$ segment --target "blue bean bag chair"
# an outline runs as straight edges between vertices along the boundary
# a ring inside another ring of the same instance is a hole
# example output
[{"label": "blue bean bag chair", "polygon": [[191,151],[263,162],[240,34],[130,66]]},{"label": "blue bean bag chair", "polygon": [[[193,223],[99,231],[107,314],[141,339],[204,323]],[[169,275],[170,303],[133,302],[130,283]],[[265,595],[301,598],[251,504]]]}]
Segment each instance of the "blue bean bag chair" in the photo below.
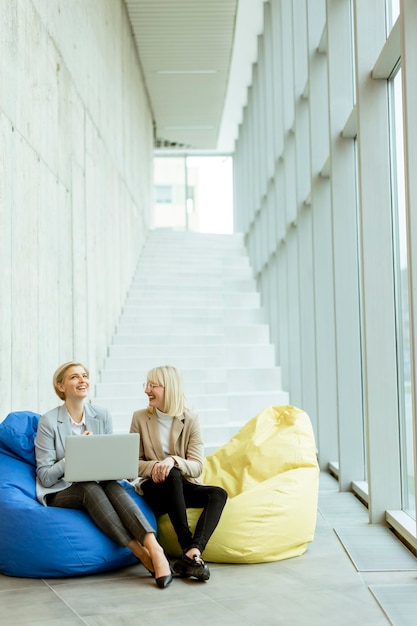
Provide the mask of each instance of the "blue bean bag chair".
[{"label": "blue bean bag chair", "polygon": [[[101,532],[84,511],[42,506],[36,499],[34,441],[40,416],[32,411],[10,413],[0,425],[0,573],[10,576],[37,578],[60,577],[101,573],[139,563],[128,548],[123,548]],[[124,481],[123,485],[134,499],[156,531],[155,516],[143,498],[136,493],[132,485]]]}]

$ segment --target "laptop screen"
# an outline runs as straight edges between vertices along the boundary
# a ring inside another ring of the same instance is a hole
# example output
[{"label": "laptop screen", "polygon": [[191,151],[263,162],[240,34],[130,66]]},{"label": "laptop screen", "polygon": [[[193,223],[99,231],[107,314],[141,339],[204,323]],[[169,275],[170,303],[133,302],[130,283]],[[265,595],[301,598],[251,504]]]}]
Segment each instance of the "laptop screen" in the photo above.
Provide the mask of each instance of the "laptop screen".
[{"label": "laptop screen", "polygon": [[139,455],[139,433],[129,433],[127,434],[118,434],[75,436],[67,437],[65,441],[65,468],[64,479],[69,482],[77,482],[109,480],[134,479],[138,477]]}]

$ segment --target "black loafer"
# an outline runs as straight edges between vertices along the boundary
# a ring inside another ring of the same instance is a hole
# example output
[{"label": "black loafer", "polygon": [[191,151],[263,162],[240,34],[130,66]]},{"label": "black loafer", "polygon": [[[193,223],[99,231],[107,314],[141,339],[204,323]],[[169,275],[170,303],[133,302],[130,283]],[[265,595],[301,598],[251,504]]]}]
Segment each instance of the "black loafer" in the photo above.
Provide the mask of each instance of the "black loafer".
[{"label": "black loafer", "polygon": [[175,562],[173,567],[174,571],[182,577],[194,577],[201,581],[207,581],[210,577],[210,572],[208,567],[200,556],[196,554],[192,559],[183,554],[180,559]]},{"label": "black loafer", "polygon": [[179,560],[175,561],[174,566],[173,564],[173,569],[175,573],[182,577],[187,577],[186,570],[186,564],[182,556]]}]

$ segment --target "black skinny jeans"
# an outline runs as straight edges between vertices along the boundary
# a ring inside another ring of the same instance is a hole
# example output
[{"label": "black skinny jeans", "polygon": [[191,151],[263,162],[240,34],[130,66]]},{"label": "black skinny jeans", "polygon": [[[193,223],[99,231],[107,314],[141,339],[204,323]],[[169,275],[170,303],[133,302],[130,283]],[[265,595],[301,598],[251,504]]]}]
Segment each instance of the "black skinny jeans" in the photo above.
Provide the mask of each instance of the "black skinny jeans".
[{"label": "black skinny jeans", "polygon": [[[167,512],[184,553],[193,546],[203,552],[218,523],[227,499],[227,492],[220,487],[203,485],[192,483],[183,478],[179,469],[174,467],[163,483],[154,483],[151,478],[140,484],[144,497],[157,517]],[[193,537],[189,527],[186,510],[188,508],[202,508],[203,510],[198,520]]]},{"label": "black skinny jeans", "polygon": [[117,481],[102,481],[98,483],[93,481],[75,483],[65,489],[47,496],[47,505],[61,508],[80,509],[85,509],[97,526],[107,535],[124,548],[135,538],[142,544],[146,534],[155,531],[133,499]]}]

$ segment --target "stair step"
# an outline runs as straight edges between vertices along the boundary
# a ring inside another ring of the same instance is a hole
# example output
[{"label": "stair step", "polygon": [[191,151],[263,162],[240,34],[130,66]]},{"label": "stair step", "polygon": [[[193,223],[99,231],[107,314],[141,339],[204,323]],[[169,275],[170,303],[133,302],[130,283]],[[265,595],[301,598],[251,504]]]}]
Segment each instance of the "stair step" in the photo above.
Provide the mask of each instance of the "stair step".
[{"label": "stair step", "polygon": [[[179,357],[193,359],[197,358],[214,359],[216,360],[221,359],[227,362],[237,359],[244,361],[253,362],[263,358],[267,359],[274,358],[274,347],[270,344],[258,345],[260,344],[238,344],[232,345],[223,343],[222,345],[203,344],[191,345],[174,344],[166,345],[151,344],[149,345],[143,344],[140,349],[140,358],[172,360]],[[134,359],[138,357],[138,345],[120,345],[116,344],[109,347],[107,359]]]},{"label": "stair step", "polygon": [[[181,272],[185,274],[194,275],[196,268],[200,274],[202,272],[209,274],[217,272],[223,268],[227,268],[231,274],[236,270],[247,270],[251,271],[249,260],[244,253],[234,254],[233,251],[224,252],[219,255],[219,250],[206,250],[202,249],[190,250],[181,257],[178,256],[179,252],[178,250],[161,250],[156,257],[154,249],[147,254],[145,250],[141,258],[139,266],[136,275],[138,276],[148,274],[150,271],[152,276],[155,276],[155,270],[160,270],[165,274]],[[190,260],[194,262],[190,266]]]},{"label": "stair step", "polygon": [[226,366],[234,368],[239,366],[254,367],[273,367],[275,358],[274,346],[270,345],[263,346],[233,346],[232,350],[217,349],[212,353],[207,355],[201,350],[191,353],[189,348],[179,350],[170,346],[159,346],[153,350],[142,348],[139,352],[135,347],[132,353],[115,356],[109,355],[105,360],[105,367],[116,369],[147,370],[160,364],[170,364],[181,370],[185,367],[210,368]]},{"label": "stair step", "polygon": [[215,334],[201,333],[191,335],[185,332],[179,333],[175,333],[175,328],[170,334],[167,329],[164,335],[156,332],[150,333],[148,329],[138,328],[137,332],[131,332],[122,333],[120,332],[114,336],[112,345],[128,346],[163,345],[181,345],[185,346],[200,345],[224,345],[243,342],[252,344],[265,343],[269,342],[269,329],[267,325],[250,325],[229,327],[229,329],[225,332]]},{"label": "stair step", "polygon": [[[109,383],[101,382],[96,385],[96,393],[101,399],[114,397],[122,399],[132,397],[136,398],[136,403],[145,401],[145,395],[142,386],[146,379],[146,372],[144,372],[143,381],[135,382],[111,382]],[[204,381],[202,380],[191,382],[186,381],[183,375],[184,382],[186,387],[191,389],[195,395],[218,394],[222,395],[228,393],[228,386],[226,382],[212,381]]]},{"label": "stair step", "polygon": [[171,307],[153,306],[147,303],[142,306],[135,309],[129,308],[123,312],[126,321],[153,323],[157,320],[162,323],[163,322],[182,326],[189,324],[195,320],[197,326],[201,323],[224,323],[229,324],[235,322],[245,324],[257,322],[264,323],[264,311],[260,308],[248,308],[244,309],[236,307]]},{"label": "stair step", "polygon": [[[111,383],[119,384],[120,383],[137,383],[141,389],[142,383],[146,381],[147,373],[152,366],[149,361],[144,367],[132,370],[125,367],[116,369],[109,367],[104,368],[100,374],[100,382],[96,385]],[[184,383],[197,380],[211,382],[225,382],[227,379],[227,368],[192,368],[190,369],[188,365],[181,370]]]},{"label": "stair step", "polygon": [[[252,370],[246,368],[214,369],[188,369],[184,368],[181,373],[187,394],[193,393],[199,395],[210,393],[216,394],[281,390],[281,375],[280,368],[274,367],[270,368],[259,368]],[[102,371],[102,381],[96,384],[96,396],[101,398],[114,396],[125,397],[135,396],[141,399],[143,391],[142,385],[146,380],[148,370],[111,370]]]},{"label": "stair step", "polygon": [[[190,259],[188,267],[172,264],[168,267],[150,262],[148,267],[143,267],[141,271],[136,272],[132,281],[131,289],[150,288],[154,290],[160,285],[172,290],[173,286],[192,285],[202,288],[207,281],[207,288],[212,291],[217,287],[233,290],[245,290],[249,287],[253,288],[255,281],[252,269],[247,265],[232,265],[227,262],[214,266],[206,262],[201,266],[194,259]],[[200,281],[204,279],[204,285]],[[167,264],[171,261],[167,260]]]},{"label": "stair step", "polygon": [[[145,326],[140,324],[132,318],[122,317],[118,325],[118,332],[113,338],[113,343],[126,336],[138,336],[144,339],[147,337],[151,338],[157,336],[169,336],[171,343],[175,342],[178,337],[185,343],[188,337],[204,337],[208,336],[229,338],[253,336],[260,334],[259,341],[264,340],[269,342],[269,326],[263,322],[257,323],[239,323],[238,319],[234,325],[203,320],[192,319],[192,329],[189,320],[182,324],[179,323],[174,325],[170,322],[164,323],[160,320],[151,321]],[[194,343],[193,340],[188,343]]]},{"label": "stair step", "polygon": [[[214,292],[210,293],[194,290],[193,293],[156,293],[152,294],[151,303],[153,307],[157,306],[162,307],[166,306],[170,307],[175,306],[175,308],[202,307],[224,308],[229,307],[248,307],[252,308],[259,307],[260,303],[260,296],[258,293],[246,292],[234,292],[226,294]],[[149,300],[149,294],[145,295],[143,294],[139,296],[135,295],[131,295],[128,303],[124,306],[124,311],[140,307]]]},{"label": "stair step", "polygon": [[289,404],[288,394],[282,389],[281,372],[275,361],[275,348],[270,342],[269,329],[241,234],[227,235],[210,235],[161,229],[151,232],[144,248],[95,390],[93,402],[108,407],[112,414],[114,432],[128,432],[134,410],[147,407],[147,400],[142,387],[150,368],[171,363],[181,371],[188,403],[200,416],[206,454],[227,442],[246,422],[268,405]]},{"label": "stair step", "polygon": [[[206,446],[206,432],[214,428],[217,428],[217,433],[222,432],[228,428],[230,424],[230,418],[226,409],[204,409],[198,412],[199,414],[204,443]],[[125,433],[129,431],[134,410],[135,411],[141,409],[146,408],[146,404],[137,404],[132,411],[118,412],[111,412],[113,420],[113,432],[117,434],[120,433]],[[239,421],[235,423],[237,431],[243,424]],[[222,440],[224,444],[229,439],[227,438]],[[217,445],[222,445],[218,443]]]},{"label": "stair step", "polygon": [[[245,416],[245,421],[260,411],[258,402],[263,401],[263,406],[288,404],[287,393],[280,390],[267,390],[248,393],[223,393],[191,395],[187,394],[187,403],[190,409],[198,413],[204,425],[211,425],[213,417],[223,423],[223,418],[213,412],[226,411],[226,422],[231,415]],[[143,397],[143,391],[134,395],[121,397],[115,396],[100,396],[100,403],[109,409],[112,415],[121,414],[131,414],[139,408],[145,408],[147,404]],[[210,412],[205,419],[206,411]]]},{"label": "stair step", "polygon": [[[137,407],[144,403],[143,392],[136,395],[123,397],[110,397],[102,396],[101,401],[109,410],[112,414],[116,412],[128,412],[132,413],[139,408]],[[228,409],[228,394],[203,394],[198,396],[193,396],[187,395],[187,399],[197,413],[204,409]]]},{"label": "stair step", "polygon": [[[191,289],[200,292],[216,293],[219,289],[231,292],[244,292],[251,291],[256,289],[256,283],[250,271],[245,273],[242,277],[229,278],[225,278],[223,268],[221,268],[216,275],[211,270],[204,278],[204,283],[201,279],[201,273],[189,275],[179,275],[178,272],[173,272],[168,276],[169,280],[163,281],[164,293],[169,293],[176,297],[184,293],[186,294]],[[161,292],[161,283],[163,277],[158,276],[157,281],[155,276],[150,276],[147,274],[144,276],[137,275],[132,284],[129,293],[129,298],[152,294],[152,296]]]}]

